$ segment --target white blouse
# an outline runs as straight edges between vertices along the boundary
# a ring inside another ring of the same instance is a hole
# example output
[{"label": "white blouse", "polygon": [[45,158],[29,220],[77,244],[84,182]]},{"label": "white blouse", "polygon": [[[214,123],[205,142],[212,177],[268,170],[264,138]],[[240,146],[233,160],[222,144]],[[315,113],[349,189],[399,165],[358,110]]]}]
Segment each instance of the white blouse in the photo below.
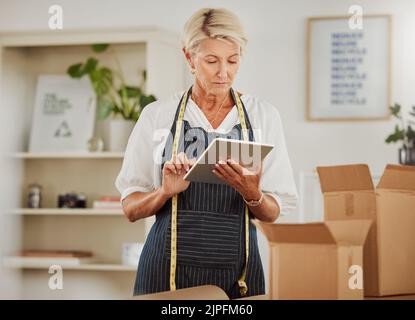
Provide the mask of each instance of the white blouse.
[{"label": "white blouse", "polygon": [[[133,192],[149,192],[160,186],[162,181],[161,168],[161,162],[163,150],[172,125],[177,108],[184,91],[174,95],[168,99],[155,101],[144,108],[129,138],[124,157],[122,167],[115,181],[115,185],[121,195],[121,201]],[[263,169],[260,185],[262,191],[273,196],[279,204],[280,214],[284,215],[295,209],[298,197],[289,156],[287,152],[283,128],[278,110],[269,103],[247,94],[242,94],[241,99],[247,111],[254,133],[255,141],[274,145],[273,150],[264,158]],[[220,133],[226,133],[239,123],[238,109],[235,104],[218,128],[214,129],[202,111],[190,97],[185,110],[184,119],[188,121],[191,127],[201,127],[205,130]]]}]

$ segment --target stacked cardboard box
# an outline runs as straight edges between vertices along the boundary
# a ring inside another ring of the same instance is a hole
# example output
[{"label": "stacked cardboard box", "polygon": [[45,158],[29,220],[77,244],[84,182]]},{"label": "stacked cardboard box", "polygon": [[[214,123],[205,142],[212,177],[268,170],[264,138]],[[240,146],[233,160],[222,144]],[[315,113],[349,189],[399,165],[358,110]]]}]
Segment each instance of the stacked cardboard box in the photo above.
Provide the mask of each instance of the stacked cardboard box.
[{"label": "stacked cardboard box", "polygon": [[270,244],[270,299],[362,299],[364,295],[373,296],[415,293],[415,211],[415,167],[388,165],[376,190],[374,188],[368,166],[363,164],[317,168],[324,199],[324,223],[292,224],[270,224],[254,221],[257,226],[263,231]]},{"label": "stacked cardboard box", "polygon": [[317,167],[324,199],[324,220],[340,220],[371,219],[373,224],[364,247],[364,284],[366,296],[378,296],[415,293],[415,166],[387,165],[376,189],[374,188],[368,166],[363,164],[354,165],[323,167]]}]

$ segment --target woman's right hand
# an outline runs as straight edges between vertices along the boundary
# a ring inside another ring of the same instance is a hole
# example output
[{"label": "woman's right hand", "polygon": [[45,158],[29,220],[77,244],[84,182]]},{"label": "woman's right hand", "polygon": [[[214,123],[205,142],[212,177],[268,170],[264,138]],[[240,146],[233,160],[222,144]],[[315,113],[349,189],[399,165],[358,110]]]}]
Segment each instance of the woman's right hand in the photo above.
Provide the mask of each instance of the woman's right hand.
[{"label": "woman's right hand", "polygon": [[190,182],[183,179],[185,175],[195,163],[197,159],[188,159],[185,153],[181,152],[174,158],[170,160],[165,162],[162,173],[162,184],[161,188],[164,194],[169,198],[187,189],[190,183]]}]

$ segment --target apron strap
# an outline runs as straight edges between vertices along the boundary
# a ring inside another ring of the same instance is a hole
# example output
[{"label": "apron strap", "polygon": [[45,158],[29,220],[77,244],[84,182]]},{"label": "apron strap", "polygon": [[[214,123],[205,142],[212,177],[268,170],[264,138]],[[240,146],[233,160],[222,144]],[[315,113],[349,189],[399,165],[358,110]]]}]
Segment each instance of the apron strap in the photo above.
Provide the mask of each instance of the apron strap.
[{"label": "apron strap", "polygon": [[[176,282],[175,282],[177,259],[177,212],[178,196],[177,194],[172,197],[171,235],[171,245],[170,268],[170,290],[172,291],[176,290]],[[176,159],[178,148],[178,141],[180,138],[181,130],[183,123],[184,113],[189,97],[191,96],[192,86],[184,94],[181,99],[180,104],[175,116],[176,124],[172,150],[172,159]],[[238,284],[241,296],[246,296],[248,289],[246,282],[246,277],[249,254],[249,210],[247,205],[245,203],[245,261],[242,273],[238,280]],[[238,109],[239,118],[242,129],[242,137],[245,142],[250,140],[247,124],[247,122],[251,130],[251,125],[247,116],[246,111],[242,103],[238,94],[236,94],[232,88],[230,90],[234,101]]]}]

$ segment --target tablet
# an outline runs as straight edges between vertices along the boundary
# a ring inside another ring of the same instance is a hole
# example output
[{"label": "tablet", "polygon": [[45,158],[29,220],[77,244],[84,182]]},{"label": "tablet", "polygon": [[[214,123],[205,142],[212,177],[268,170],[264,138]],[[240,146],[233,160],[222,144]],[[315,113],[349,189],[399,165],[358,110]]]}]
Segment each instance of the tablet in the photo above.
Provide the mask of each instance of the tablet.
[{"label": "tablet", "polygon": [[214,169],[214,165],[220,160],[225,161],[231,159],[237,162],[247,169],[254,170],[258,165],[267,155],[272,150],[274,146],[269,144],[264,144],[256,142],[237,140],[233,139],[215,138],[209,145],[189,171],[183,178],[188,181],[212,183],[219,184],[225,184],[225,182],[218,178],[212,171]]}]

